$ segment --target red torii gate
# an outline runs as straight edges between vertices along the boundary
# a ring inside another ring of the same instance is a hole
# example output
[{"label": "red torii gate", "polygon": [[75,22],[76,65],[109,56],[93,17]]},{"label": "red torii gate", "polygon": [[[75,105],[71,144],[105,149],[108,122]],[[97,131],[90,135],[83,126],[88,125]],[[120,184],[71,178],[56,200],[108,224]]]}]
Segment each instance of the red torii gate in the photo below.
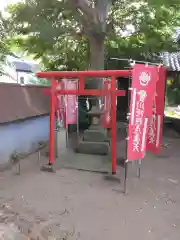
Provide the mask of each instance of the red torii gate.
[{"label": "red torii gate", "polygon": [[[97,77],[102,78],[107,77],[111,77],[111,86],[109,90],[111,97],[111,135],[112,139],[111,143],[112,165],[112,174],[116,174],[116,142],[117,138],[116,133],[116,96],[125,96],[126,91],[122,90],[116,90],[116,83],[117,77],[129,77],[133,74],[131,70],[101,70],[99,71],[88,71],[66,72],[38,72],[37,75],[40,78],[46,78],[50,79],[51,83],[50,89],[46,93],[50,94],[50,126],[49,149],[49,161],[48,165],[53,166],[55,159],[54,149],[55,143],[55,135],[54,131],[55,119],[55,110],[56,96],[57,94],[64,95],[74,95],[81,96],[79,95],[92,96],[106,96],[107,92],[107,89],[85,89],[85,83],[84,81],[85,77]],[[75,90],[57,90],[56,88],[58,79],[63,79],[66,78],[72,78],[79,79],[79,89]],[[97,80],[100,81],[100,79]]]}]

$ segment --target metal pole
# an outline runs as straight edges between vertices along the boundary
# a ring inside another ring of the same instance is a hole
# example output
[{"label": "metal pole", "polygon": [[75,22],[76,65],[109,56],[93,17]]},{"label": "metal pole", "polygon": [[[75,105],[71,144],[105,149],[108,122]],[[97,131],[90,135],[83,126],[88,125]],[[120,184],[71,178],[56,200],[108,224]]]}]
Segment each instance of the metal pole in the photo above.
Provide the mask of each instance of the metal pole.
[{"label": "metal pole", "polygon": [[66,148],[68,148],[69,146],[68,138],[69,140],[68,131],[68,127],[67,114],[67,107],[68,107],[66,102],[66,123],[65,127],[66,135]]},{"label": "metal pole", "polygon": [[18,80],[19,76],[18,71],[16,71],[17,75],[17,83],[19,83],[19,78]]},{"label": "metal pole", "polygon": [[68,132],[68,125],[67,123],[66,130],[66,148],[69,148],[69,144],[68,137],[69,139]]},{"label": "metal pole", "polygon": [[[68,121],[67,117],[68,103],[67,104],[68,100],[67,102],[68,95],[65,95],[64,97],[64,101],[65,105],[64,103],[65,109],[65,117],[64,121],[65,119],[64,123],[65,121],[65,125],[66,139],[66,148],[68,148]],[[67,89],[67,83],[68,85],[67,81],[65,82],[64,83],[64,89]]]},{"label": "metal pole", "polygon": [[[158,70],[159,72],[159,77],[162,78],[164,77],[165,78],[165,82],[164,85],[165,83],[164,90],[164,108],[165,106],[166,96],[167,90],[167,86],[166,81],[167,83],[166,69],[162,66],[164,65],[160,65]],[[164,126],[165,114],[163,116],[163,125],[162,128]]]},{"label": "metal pole", "polygon": [[39,149],[38,152],[38,162],[40,166],[41,154],[41,149]]},{"label": "metal pole", "polygon": [[58,149],[57,151],[58,147],[58,122],[56,118],[55,123],[55,131],[54,129],[55,133],[55,150],[54,148],[55,154],[56,159],[58,156]]},{"label": "metal pole", "polygon": [[140,158],[138,161],[138,164],[137,175],[139,179],[141,176],[141,168],[142,160]]},{"label": "metal pole", "polygon": [[126,160],[125,163],[125,171],[124,184],[124,192],[126,195],[127,189],[127,182],[128,168],[128,160]]},{"label": "metal pole", "polygon": [[[76,128],[77,134],[77,139],[79,143],[79,98],[77,94],[76,98],[76,102],[77,106],[76,104],[77,118],[77,130]],[[79,83],[77,79],[76,82],[77,89],[79,89]]]},{"label": "metal pole", "polygon": [[[62,115],[63,119],[63,126],[65,130],[66,134],[65,133],[66,137],[65,135],[66,139],[66,149],[67,147],[67,102],[66,104],[67,95],[63,95],[63,97],[61,94],[62,99],[61,97],[61,103],[63,106],[63,117]],[[61,85],[63,90],[66,89],[66,82],[63,82],[63,80]]]},{"label": "metal pole", "polygon": [[112,124],[111,122],[112,128],[112,141],[111,145],[112,155],[112,174],[116,174],[116,160],[117,162],[116,155],[116,144],[117,140],[116,127],[116,77],[114,76],[112,76],[111,83],[111,116],[112,120],[111,118]]},{"label": "metal pole", "polygon": [[[59,157],[58,156],[58,128],[59,112],[59,106],[58,95],[56,95],[56,101],[55,116],[56,116],[55,119],[55,130],[54,128],[55,134],[55,150],[54,148],[55,154],[55,158]],[[57,90],[58,86],[59,83],[56,79],[56,88]]]},{"label": "metal pole", "polygon": [[[126,138],[126,157],[124,165],[125,169],[124,178],[124,191],[125,195],[127,191],[127,183],[128,167],[128,158],[127,160],[128,154],[127,155],[128,147],[128,125],[127,123]],[[128,88],[128,108],[127,121],[129,124],[129,120],[130,116],[129,118],[130,114],[129,116],[130,99],[131,92],[130,91],[130,87],[132,84],[132,77],[129,77]]]},{"label": "metal pole", "polygon": [[154,65],[158,65],[161,63],[156,63],[145,61],[141,61],[132,59],[122,58],[109,58],[112,60],[123,61],[127,61],[130,63],[128,64],[135,63],[140,63]]}]

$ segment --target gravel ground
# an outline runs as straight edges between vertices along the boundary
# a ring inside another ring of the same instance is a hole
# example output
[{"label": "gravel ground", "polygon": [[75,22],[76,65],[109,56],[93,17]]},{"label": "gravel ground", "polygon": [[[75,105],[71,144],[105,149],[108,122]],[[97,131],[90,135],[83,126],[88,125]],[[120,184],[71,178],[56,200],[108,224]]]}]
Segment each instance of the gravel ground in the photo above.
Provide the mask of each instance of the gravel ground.
[{"label": "gravel ground", "polygon": [[[179,240],[180,234],[180,150],[180,139],[164,138],[164,148],[162,154],[158,157],[148,155],[142,165],[142,172],[141,179],[136,178],[136,173],[135,164],[130,164],[130,168],[128,178],[128,192],[126,195],[122,194],[123,184],[123,168],[118,168],[118,176],[122,182],[105,180],[103,175],[94,173],[63,169],[57,169],[56,173],[47,173],[39,171],[39,165],[36,153],[21,162],[21,173],[19,176],[15,174],[15,167],[11,170],[0,173],[0,239],[3,240],[61,240],[100,240],[119,239],[128,240],[132,239],[161,240]],[[41,163],[47,159],[43,158]]]}]

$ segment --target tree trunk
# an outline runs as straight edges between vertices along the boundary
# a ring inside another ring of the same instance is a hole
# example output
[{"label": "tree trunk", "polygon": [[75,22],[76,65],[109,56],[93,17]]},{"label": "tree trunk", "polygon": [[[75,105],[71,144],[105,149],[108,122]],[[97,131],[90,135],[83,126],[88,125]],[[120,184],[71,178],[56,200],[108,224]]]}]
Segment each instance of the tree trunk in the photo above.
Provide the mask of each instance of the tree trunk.
[{"label": "tree trunk", "polygon": [[[104,37],[98,37],[100,38],[93,37],[89,37],[89,42],[90,58],[89,69],[92,70],[103,70],[104,68],[105,53],[104,50]],[[102,81],[97,79],[91,79],[87,81],[87,88],[95,89],[99,89],[102,88]]]}]

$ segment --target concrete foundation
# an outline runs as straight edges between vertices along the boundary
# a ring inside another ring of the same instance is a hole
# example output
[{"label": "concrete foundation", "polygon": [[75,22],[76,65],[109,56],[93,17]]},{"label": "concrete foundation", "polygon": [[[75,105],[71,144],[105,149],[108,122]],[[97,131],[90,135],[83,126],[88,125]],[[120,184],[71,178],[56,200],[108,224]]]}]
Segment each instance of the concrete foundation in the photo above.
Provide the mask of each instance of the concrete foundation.
[{"label": "concrete foundation", "polygon": [[107,155],[109,152],[109,143],[107,142],[99,142],[91,141],[93,142],[87,141],[80,141],[78,147],[76,148],[76,152],[86,154],[92,154],[103,155]]},{"label": "concrete foundation", "polygon": [[97,129],[89,129],[84,132],[83,139],[84,141],[88,141],[93,142],[91,141],[102,142],[107,142],[108,140],[107,135],[107,131],[104,129],[101,128]]}]

